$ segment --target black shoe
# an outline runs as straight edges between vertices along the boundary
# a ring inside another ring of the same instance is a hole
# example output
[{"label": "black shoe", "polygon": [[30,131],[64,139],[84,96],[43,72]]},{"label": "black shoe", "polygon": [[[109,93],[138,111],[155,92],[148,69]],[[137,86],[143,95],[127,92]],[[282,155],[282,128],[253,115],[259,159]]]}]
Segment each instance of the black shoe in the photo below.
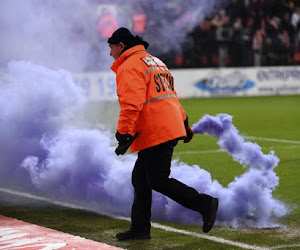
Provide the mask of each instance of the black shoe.
[{"label": "black shoe", "polygon": [[218,210],[218,199],[216,198],[212,198],[211,203],[210,201],[209,207],[207,211],[208,212],[203,215],[203,231],[204,233],[208,233],[212,228],[215,222],[217,210]]},{"label": "black shoe", "polygon": [[133,232],[129,230],[130,231],[121,232],[116,235],[116,237],[119,241],[130,240],[138,240],[147,239],[151,239],[150,233],[141,233]]}]

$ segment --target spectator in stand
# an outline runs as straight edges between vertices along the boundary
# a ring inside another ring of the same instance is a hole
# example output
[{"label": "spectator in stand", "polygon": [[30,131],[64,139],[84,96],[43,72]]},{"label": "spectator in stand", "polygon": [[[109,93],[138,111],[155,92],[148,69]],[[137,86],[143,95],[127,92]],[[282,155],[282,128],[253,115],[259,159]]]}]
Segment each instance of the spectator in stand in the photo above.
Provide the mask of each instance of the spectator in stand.
[{"label": "spectator in stand", "polygon": [[264,29],[264,19],[263,15],[262,6],[261,0],[252,0],[249,5],[249,10],[247,14],[246,21],[246,26],[250,28],[251,28],[251,35],[253,36],[257,29]]},{"label": "spectator in stand", "polygon": [[273,52],[275,51],[275,47],[273,43],[272,44],[272,40],[270,37],[266,36],[263,42],[262,53],[262,66],[274,66],[276,65],[278,60],[277,55]]},{"label": "spectator in stand", "polygon": [[218,61],[219,67],[224,67],[227,65],[228,51],[228,45],[227,43],[229,39],[228,40],[228,35],[226,31],[227,27],[224,24],[226,23],[222,20],[221,15],[219,12],[215,14],[211,22],[212,26],[215,30],[215,39],[217,43],[218,51]]},{"label": "spectator in stand", "polygon": [[285,1],[285,8],[284,13],[288,12],[290,15],[291,17],[295,9],[295,3],[291,0],[286,3]]},{"label": "spectator in stand", "polygon": [[263,34],[261,29],[260,29],[256,31],[252,41],[253,57],[253,61],[254,66],[261,66],[262,60],[262,56],[263,38]]},{"label": "spectator in stand", "polygon": [[213,55],[216,50],[216,46],[215,31],[211,24],[211,20],[207,19],[201,20],[200,20],[198,25],[191,31],[191,36],[193,40],[195,52],[195,66],[197,67],[201,66],[208,67],[214,66],[212,61]]},{"label": "spectator in stand", "polygon": [[226,9],[227,12],[231,22],[234,23],[236,19],[240,18],[242,21],[246,21],[244,19],[246,15],[245,5],[243,0],[231,0],[231,1],[227,8]]},{"label": "spectator in stand", "polygon": [[219,13],[218,13],[214,14],[214,15],[211,21],[212,26],[215,26],[216,30],[217,29],[223,25],[223,20],[222,22],[221,17]]},{"label": "spectator in stand", "polygon": [[204,47],[205,51],[203,59],[205,66],[209,67],[213,67],[214,65],[213,57],[217,54],[217,45],[215,33],[216,33],[216,27],[212,25],[212,23],[210,19],[205,19],[206,21],[206,30],[207,38],[205,41]]},{"label": "spectator in stand", "polygon": [[290,44],[288,53],[289,63],[291,64],[295,63],[292,61],[294,61],[295,45],[295,31],[291,21],[291,16],[290,12],[286,11],[282,19],[282,25],[281,25],[283,30],[286,30],[288,35],[289,41]]},{"label": "spectator in stand", "polygon": [[282,29],[286,30],[288,33],[289,37],[292,43],[293,40],[294,42],[295,31],[291,21],[291,15],[287,10],[287,13],[286,11],[281,19],[281,25]]},{"label": "spectator in stand", "polygon": [[266,35],[268,35],[273,41],[274,42],[276,40],[279,34],[279,25],[280,19],[277,17],[275,16],[271,18],[267,17],[266,18],[266,31],[265,29]]},{"label": "spectator in stand", "polygon": [[[217,43],[218,49],[218,66],[221,67],[226,67],[228,63],[228,60],[230,43],[232,35],[232,29],[229,23],[229,18],[226,13],[226,9],[222,9],[218,12],[217,17],[218,15],[218,21],[216,25],[215,23],[216,29],[216,33],[215,35]],[[214,20],[212,22],[214,25]]]},{"label": "spectator in stand", "polygon": [[289,63],[290,57],[289,59],[290,51],[290,41],[288,33],[286,30],[282,30],[280,34],[279,35],[279,64],[282,65],[288,65]]},{"label": "spectator in stand", "polygon": [[300,15],[300,7],[296,7],[294,12],[293,13],[291,18],[291,22],[295,29],[299,29]]},{"label": "spectator in stand", "polygon": [[243,52],[242,59],[243,57],[242,66],[252,66],[252,43],[253,33],[256,32],[252,30],[254,29],[254,24],[251,20],[251,18],[248,18],[248,23],[247,21],[245,27],[243,30],[243,34],[242,39],[243,37]]},{"label": "spectator in stand", "polygon": [[243,51],[243,28],[242,20],[241,18],[237,18],[234,23],[233,30],[231,45],[231,50],[232,66],[238,67],[236,66],[242,66],[243,58],[242,59]]},{"label": "spectator in stand", "polygon": [[216,34],[216,38],[218,46],[218,53],[219,63],[219,67],[225,67],[228,65],[228,61],[229,51],[231,40],[232,34],[232,30],[231,26],[227,23],[226,23],[217,29]]},{"label": "spectator in stand", "polygon": [[204,50],[204,46],[207,35],[206,27],[205,22],[206,21],[201,18],[200,17],[199,23],[193,28],[189,34],[193,42],[193,47],[194,53],[193,62],[192,64],[197,67],[202,66],[203,66],[202,57],[202,55]]},{"label": "spectator in stand", "polygon": [[277,30],[279,30],[281,23],[281,19],[277,16],[273,16],[270,21],[270,24]]},{"label": "spectator in stand", "polygon": [[300,32],[299,34],[300,26],[300,7],[296,7],[294,12],[293,13],[291,18],[291,22],[293,26],[294,30],[294,42],[293,46],[294,48],[294,52],[296,52],[298,50],[299,46],[299,40]]},{"label": "spectator in stand", "polygon": [[279,5],[279,3],[282,1],[280,0],[264,0],[262,3],[263,13],[264,11],[265,16],[279,16],[281,11]]},{"label": "spectator in stand", "polygon": [[230,21],[229,16],[227,14],[225,9],[220,9],[219,13],[221,21],[224,23],[222,24],[228,24]]},{"label": "spectator in stand", "polygon": [[191,36],[191,31],[190,29],[187,33],[183,43],[181,47],[182,48],[182,52],[183,62],[182,67],[185,67],[190,68],[195,67],[195,58],[194,43],[193,39]]},{"label": "spectator in stand", "polygon": [[102,11],[101,15],[98,22],[98,30],[102,38],[106,39],[110,37],[112,34],[119,26],[117,19],[117,18],[112,15],[109,10],[104,8]]},{"label": "spectator in stand", "polygon": [[262,1],[260,0],[251,0],[249,4],[248,14],[246,15],[249,15],[253,17],[259,14],[262,10]]}]

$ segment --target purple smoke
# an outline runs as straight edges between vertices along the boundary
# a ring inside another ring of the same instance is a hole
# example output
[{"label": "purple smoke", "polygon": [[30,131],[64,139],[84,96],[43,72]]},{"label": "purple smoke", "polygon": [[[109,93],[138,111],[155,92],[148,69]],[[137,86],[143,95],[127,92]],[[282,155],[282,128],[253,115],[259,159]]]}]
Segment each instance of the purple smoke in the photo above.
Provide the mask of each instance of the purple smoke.
[{"label": "purple smoke", "polygon": [[146,31],[142,35],[150,44],[149,51],[157,55],[172,50],[180,50],[182,44],[186,42],[188,32],[198,24],[200,20],[214,12],[217,8],[226,4],[227,0],[186,0],[183,5],[181,0],[166,0],[159,3],[148,0],[115,0],[105,1],[85,0],[61,1],[45,0],[41,1],[33,0],[0,0],[0,25],[1,29],[0,44],[0,66],[4,67],[11,60],[27,60],[53,68],[63,68],[73,72],[109,70],[111,63],[107,41],[107,37],[102,37],[98,30],[98,23],[101,17],[102,10],[108,11],[117,19],[118,25],[128,27],[133,31],[133,14],[145,14],[147,19]]},{"label": "purple smoke", "polygon": [[195,133],[200,134],[206,133],[220,139],[218,144],[221,148],[227,151],[232,156],[234,160],[240,162],[238,163],[247,165],[251,168],[259,168],[262,170],[272,170],[278,165],[279,161],[278,157],[274,155],[274,152],[272,151],[267,155],[263,154],[261,150],[260,146],[255,143],[245,142],[243,137],[238,134],[238,130],[236,128],[232,123],[232,116],[225,114],[220,114],[215,117],[205,115],[198,123],[194,124],[192,128]]},{"label": "purple smoke", "polygon": [[[133,192],[131,184],[131,172],[136,159],[135,154],[127,154],[118,158],[114,153],[116,142],[113,134],[115,129],[111,132],[101,126],[92,125],[85,121],[80,121],[78,114],[85,111],[85,99],[79,88],[73,83],[68,72],[51,70],[28,62],[20,62],[14,61],[9,64],[7,70],[0,77],[0,109],[1,113],[0,124],[0,181],[2,186],[16,187],[60,201],[70,202],[105,214],[129,216],[133,197]],[[272,151],[269,155],[264,155],[257,144],[246,142],[240,137],[236,128],[232,124],[232,117],[226,114],[221,114],[215,117],[205,116],[193,127],[195,132],[200,134],[205,133],[218,137],[220,147],[232,155],[233,159],[244,165],[249,165],[249,170],[225,187],[219,184],[217,180],[212,180],[210,173],[195,165],[191,166],[177,160],[172,161],[171,175],[201,192],[208,193],[220,199],[220,206],[217,219],[221,223],[237,226],[244,224],[250,226],[270,226],[276,218],[283,216],[288,212],[284,204],[272,197],[272,191],[278,186],[279,180],[274,171],[279,160]],[[153,199],[153,217],[167,220],[182,221],[192,223],[201,223],[202,219],[199,213],[188,210],[159,193],[154,192]]]},{"label": "purple smoke", "polygon": [[226,189],[222,188],[214,191],[211,188],[208,192],[213,194],[220,198],[220,209],[218,215],[219,220],[230,221],[236,223],[245,220],[250,216],[256,219],[256,225],[262,226],[269,222],[273,213],[277,217],[282,216],[287,213],[287,210],[281,202],[272,197],[272,192],[279,184],[279,179],[273,169],[278,165],[279,161],[278,157],[274,155],[273,151],[266,155],[262,153],[260,146],[255,143],[245,142],[243,137],[240,136],[238,131],[232,123],[232,116],[225,114],[219,114],[214,117],[206,115],[191,127],[196,134],[202,134],[206,133],[219,139],[218,144],[222,150],[227,151],[232,157],[236,161],[245,166],[249,166],[249,170],[241,176],[235,178],[235,181],[230,183]]},{"label": "purple smoke", "polygon": [[65,71],[53,71],[41,66],[35,65],[28,62],[19,62],[13,61],[7,66],[7,71],[2,74],[0,78],[0,131],[1,145],[0,156],[1,161],[0,176],[1,183],[9,182],[11,184],[12,180],[17,183],[21,182],[23,186],[26,181],[30,180],[28,174],[21,169],[16,168],[24,158],[30,154],[45,158],[47,154],[39,145],[42,136],[46,133],[50,133],[58,131],[62,128],[65,122],[70,119],[76,109],[84,104],[84,99],[78,88],[74,86],[71,78],[71,74]]}]

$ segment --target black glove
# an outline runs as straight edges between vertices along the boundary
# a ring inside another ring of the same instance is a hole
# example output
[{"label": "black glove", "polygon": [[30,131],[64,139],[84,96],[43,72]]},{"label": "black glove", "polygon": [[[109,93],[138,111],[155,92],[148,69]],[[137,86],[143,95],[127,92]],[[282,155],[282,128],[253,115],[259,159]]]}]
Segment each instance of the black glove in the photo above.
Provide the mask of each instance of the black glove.
[{"label": "black glove", "polygon": [[190,127],[188,123],[188,116],[184,122],[184,124],[187,136],[186,134],[186,137],[184,139],[184,143],[189,143],[192,139],[194,135],[194,133],[192,129]]},{"label": "black glove", "polygon": [[121,155],[125,154],[128,149],[133,142],[136,138],[138,135],[138,133],[137,133],[133,136],[128,133],[126,134],[122,134],[117,131],[116,134],[116,139],[119,141],[118,146],[115,151],[116,154],[118,155],[122,154]]}]

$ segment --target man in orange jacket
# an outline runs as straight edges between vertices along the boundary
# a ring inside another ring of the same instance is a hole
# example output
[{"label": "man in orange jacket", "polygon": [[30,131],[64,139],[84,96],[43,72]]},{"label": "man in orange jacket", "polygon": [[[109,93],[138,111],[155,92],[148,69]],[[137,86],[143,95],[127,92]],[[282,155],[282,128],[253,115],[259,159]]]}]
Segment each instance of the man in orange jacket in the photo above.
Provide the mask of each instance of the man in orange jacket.
[{"label": "man in orange jacket", "polygon": [[194,134],[188,123],[188,118],[177,97],[177,93],[174,89],[174,80],[166,65],[159,59],[145,52],[149,44],[140,37],[133,35],[127,28],[118,28],[108,40],[111,55],[115,60],[111,68],[116,74],[117,91],[120,109],[116,135],[119,144],[115,151],[117,155],[124,154],[130,146],[131,152],[140,151],[132,173],[132,182],[134,189],[134,198],[131,215],[131,227],[129,231],[118,233],[116,236],[118,240],[143,239],[150,239],[152,189],[165,195],[185,207],[199,212],[203,218],[203,232],[209,232],[214,224],[218,207],[218,199],[205,194],[200,194],[194,189],[174,179],[169,177],[173,151],[179,140],[183,139],[185,144],[190,142]]}]

